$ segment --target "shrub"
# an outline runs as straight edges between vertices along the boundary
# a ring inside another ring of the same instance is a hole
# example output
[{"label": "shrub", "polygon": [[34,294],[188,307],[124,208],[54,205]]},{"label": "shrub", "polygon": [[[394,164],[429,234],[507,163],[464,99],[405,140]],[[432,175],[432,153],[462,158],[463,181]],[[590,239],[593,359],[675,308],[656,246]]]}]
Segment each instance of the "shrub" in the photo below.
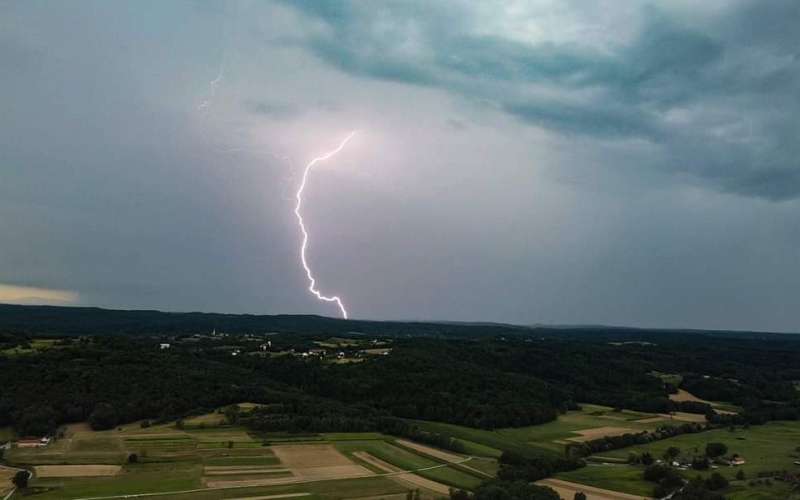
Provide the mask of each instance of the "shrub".
[{"label": "shrub", "polygon": [[658,482],[671,473],[674,473],[670,467],[663,465],[654,464],[647,467],[644,472],[643,478],[648,481],[654,482]]},{"label": "shrub", "polygon": [[26,470],[21,470],[16,473],[12,479],[12,483],[18,488],[22,489],[27,488],[28,484],[29,476],[29,472]]}]

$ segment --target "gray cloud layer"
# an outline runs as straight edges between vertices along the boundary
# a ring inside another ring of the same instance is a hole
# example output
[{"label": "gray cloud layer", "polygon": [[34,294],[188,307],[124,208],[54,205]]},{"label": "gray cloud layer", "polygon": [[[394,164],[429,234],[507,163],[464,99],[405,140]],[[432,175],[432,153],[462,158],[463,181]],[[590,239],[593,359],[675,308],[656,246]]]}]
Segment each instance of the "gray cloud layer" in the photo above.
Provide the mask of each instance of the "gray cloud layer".
[{"label": "gray cloud layer", "polygon": [[566,1],[562,0],[325,2],[51,1],[0,1],[0,233],[0,287],[18,294],[33,287],[101,306],[266,313],[337,313],[309,296],[297,253],[298,233],[291,209],[300,166],[356,128],[361,131],[341,155],[312,173],[305,210],[312,237],[309,257],[324,292],[342,294],[355,317],[452,319],[533,323],[600,323],[653,326],[798,330],[800,285],[800,180],[798,176],[798,3],[780,0]]}]

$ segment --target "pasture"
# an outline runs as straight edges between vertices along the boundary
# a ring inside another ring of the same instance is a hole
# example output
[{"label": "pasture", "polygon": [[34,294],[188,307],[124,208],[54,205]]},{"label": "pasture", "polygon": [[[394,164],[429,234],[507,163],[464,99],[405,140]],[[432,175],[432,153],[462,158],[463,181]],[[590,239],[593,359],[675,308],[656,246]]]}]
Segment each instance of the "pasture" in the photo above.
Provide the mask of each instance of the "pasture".
[{"label": "pasture", "polygon": [[[736,428],[733,432],[726,428],[693,434],[687,434],[643,445],[603,453],[602,458],[625,460],[630,453],[648,452],[655,458],[660,458],[669,447],[678,447],[684,460],[703,453],[707,444],[713,442],[725,443],[729,454],[737,453],[746,460],[745,464],[737,467],[725,466],[705,471],[686,470],[681,472],[685,477],[704,476],[717,471],[731,481],[731,486],[725,494],[727,498],[734,500],[777,498],[788,498],[786,485],[778,481],[771,481],[772,485],[749,483],[760,475],[780,471],[800,472],[800,466],[794,464],[800,457],[800,422],[771,422],[764,425],[747,428]],[[574,471],[559,474],[558,478],[598,487],[638,494],[652,493],[653,484],[642,480],[643,467],[618,464],[595,465]],[[735,476],[740,470],[745,473],[745,481],[737,480]]]}]

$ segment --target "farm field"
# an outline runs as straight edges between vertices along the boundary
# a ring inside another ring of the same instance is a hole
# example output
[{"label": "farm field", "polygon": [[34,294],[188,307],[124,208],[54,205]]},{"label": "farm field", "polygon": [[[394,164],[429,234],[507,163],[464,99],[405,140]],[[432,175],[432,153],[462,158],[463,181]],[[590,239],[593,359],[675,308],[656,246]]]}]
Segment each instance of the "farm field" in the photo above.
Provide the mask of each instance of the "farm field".
[{"label": "farm field", "polygon": [[60,340],[50,339],[32,339],[26,347],[20,346],[12,348],[1,350],[0,354],[5,355],[21,355],[34,353],[53,348],[58,348]]},{"label": "farm field", "polygon": [[[439,450],[407,441],[395,445],[394,438],[378,433],[335,433],[320,435],[293,436],[284,434],[253,436],[243,428],[212,424],[217,420],[212,415],[195,418],[204,424],[200,427],[186,426],[179,430],[174,424],[146,426],[130,424],[109,431],[93,431],[84,424],[68,425],[64,436],[45,448],[15,448],[8,451],[6,457],[10,463],[34,470],[34,476],[30,483],[37,499],[70,499],[150,493],[162,493],[158,498],[243,498],[289,494],[315,499],[334,499],[370,496],[404,495],[411,489],[420,489],[423,498],[434,498],[453,487],[472,489],[496,469],[496,460],[481,460],[473,470],[450,462],[470,459]],[[136,454],[136,462],[130,463],[129,454]],[[401,474],[411,469],[414,474]]]},{"label": "farm field", "polygon": [[563,454],[566,443],[629,432],[638,432],[655,429],[663,425],[669,425],[671,421],[668,416],[623,410],[618,412],[609,407],[589,404],[583,404],[581,411],[572,411],[560,416],[555,421],[539,425],[517,428],[508,428],[491,431],[435,422],[415,421],[421,428],[450,435],[462,441],[469,453],[477,456],[498,457],[502,451],[508,450],[523,453],[550,453]]},{"label": "farm field", "polygon": [[[459,469],[454,466],[431,468],[442,464],[443,462],[422,454],[416,453],[387,441],[374,440],[372,441],[341,441],[335,444],[338,449],[349,456],[355,456],[358,461],[360,459],[356,453],[365,452],[378,459],[388,463],[402,470],[430,469],[417,471],[418,475],[434,481],[458,488],[471,489],[477,487],[483,478],[480,474],[470,474]],[[386,472],[384,469],[377,472]]]},{"label": "farm field", "polygon": [[737,413],[741,409],[728,403],[708,401],[695,396],[683,389],[678,389],[677,393],[670,394],[669,398],[674,401],[678,402],[689,401],[704,403],[711,405],[717,412],[725,414]]},{"label": "farm field", "polygon": [[[747,429],[737,428],[732,432],[728,429],[720,429],[694,434],[688,434],[648,444],[603,453],[602,457],[624,459],[631,453],[640,454],[647,451],[657,458],[662,456],[667,448],[674,446],[680,449],[684,458],[697,454],[702,454],[707,443],[714,442],[724,443],[728,448],[728,454],[738,453],[747,463],[738,467],[721,466],[707,471],[683,470],[686,477],[705,476],[717,471],[731,481],[731,486],[725,494],[728,499],[741,500],[776,498],[789,498],[787,486],[779,481],[772,481],[771,487],[764,484],[750,485],[750,481],[758,478],[758,474],[784,470],[797,472],[800,467],[794,464],[800,457],[800,422],[772,422],[764,425],[751,427]],[[558,478],[598,487],[638,494],[652,493],[653,484],[642,480],[643,467],[618,464],[590,465],[575,471],[559,474]],[[735,476],[741,469],[746,477],[744,481],[736,480]]]}]

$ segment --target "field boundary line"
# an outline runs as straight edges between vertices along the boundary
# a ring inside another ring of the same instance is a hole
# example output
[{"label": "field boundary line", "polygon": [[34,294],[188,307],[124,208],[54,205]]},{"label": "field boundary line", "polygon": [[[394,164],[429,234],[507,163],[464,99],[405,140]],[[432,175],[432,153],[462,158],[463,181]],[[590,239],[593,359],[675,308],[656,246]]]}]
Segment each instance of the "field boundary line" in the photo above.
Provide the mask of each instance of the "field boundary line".
[{"label": "field boundary line", "polygon": [[[199,488],[187,490],[130,494],[124,494],[107,496],[74,498],[73,500],[106,500],[153,497],[171,495],[187,494],[225,490],[230,490],[248,488],[254,488],[254,486],[246,485],[239,485],[216,488]],[[458,462],[443,463],[432,466],[411,470],[403,470],[395,472],[376,474],[372,474],[358,477],[346,478],[344,479],[360,479],[378,477],[386,477],[436,469],[449,466],[455,464],[462,464],[473,459],[473,456],[469,456]],[[321,479],[303,480],[295,482],[272,485],[269,486],[281,486],[307,484],[319,482],[332,481],[341,480],[328,478],[326,479]]]},{"label": "field boundary line", "polygon": [[[423,448],[430,448],[437,451],[436,448],[409,440],[401,439],[393,442],[394,445],[409,452],[413,453],[419,456],[437,461],[443,461],[448,464],[458,466],[453,469],[472,475],[476,475],[486,478],[494,477],[487,473],[466,465],[462,465],[464,461],[464,454],[457,454],[454,452],[444,452],[461,460],[448,460],[438,456],[428,453],[422,449],[411,446],[408,446],[400,441],[404,441],[419,445]],[[468,456],[471,459],[476,457]]]}]

